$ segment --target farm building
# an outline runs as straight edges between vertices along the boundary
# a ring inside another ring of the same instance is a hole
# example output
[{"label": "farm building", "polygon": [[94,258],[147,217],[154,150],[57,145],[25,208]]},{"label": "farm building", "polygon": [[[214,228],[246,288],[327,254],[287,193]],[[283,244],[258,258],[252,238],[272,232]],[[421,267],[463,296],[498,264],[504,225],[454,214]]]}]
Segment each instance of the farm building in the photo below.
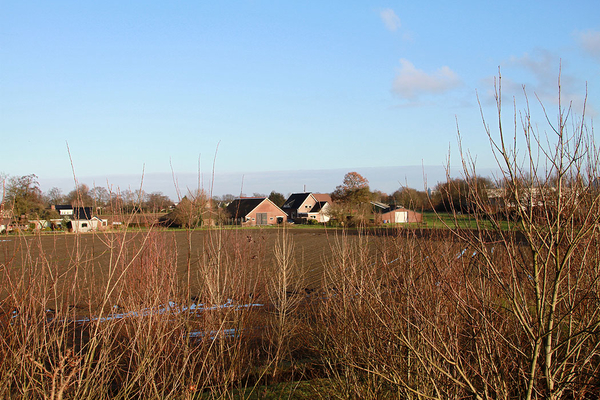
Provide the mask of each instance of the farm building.
[{"label": "farm building", "polygon": [[233,223],[246,226],[267,225],[275,225],[284,222],[287,217],[286,213],[280,208],[267,198],[240,198],[234,200],[227,206],[227,210],[231,218]]},{"label": "farm building", "polygon": [[331,197],[327,194],[321,194],[307,192],[303,193],[295,193],[291,194],[282,207],[289,219],[297,221],[315,220],[315,221],[323,223],[329,221],[330,218],[327,211],[331,203]]},{"label": "farm building", "polygon": [[390,206],[386,204],[377,202],[370,202],[373,208],[375,223],[384,224],[388,223],[392,224],[403,223],[419,223],[423,221],[423,214],[402,207]]},{"label": "farm building", "polygon": [[398,209],[390,210],[381,214],[380,213],[378,217],[382,223],[419,223],[423,221],[423,215],[417,212],[403,208],[396,208]]}]

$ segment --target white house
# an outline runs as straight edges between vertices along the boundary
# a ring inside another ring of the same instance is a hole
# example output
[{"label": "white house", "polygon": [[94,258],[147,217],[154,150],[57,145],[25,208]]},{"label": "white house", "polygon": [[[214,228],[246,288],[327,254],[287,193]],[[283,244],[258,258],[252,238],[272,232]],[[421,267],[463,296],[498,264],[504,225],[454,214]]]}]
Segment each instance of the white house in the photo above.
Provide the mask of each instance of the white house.
[{"label": "white house", "polygon": [[51,208],[58,211],[61,217],[68,219],[67,228],[73,232],[86,232],[106,229],[108,225],[108,219],[102,219],[92,215],[92,207],[74,207],[70,205],[56,205]]},{"label": "white house", "polygon": [[101,230],[106,228],[108,224],[108,219],[101,219],[95,216],[90,219],[83,219],[71,220],[68,224],[68,228],[74,232],[87,232]]}]

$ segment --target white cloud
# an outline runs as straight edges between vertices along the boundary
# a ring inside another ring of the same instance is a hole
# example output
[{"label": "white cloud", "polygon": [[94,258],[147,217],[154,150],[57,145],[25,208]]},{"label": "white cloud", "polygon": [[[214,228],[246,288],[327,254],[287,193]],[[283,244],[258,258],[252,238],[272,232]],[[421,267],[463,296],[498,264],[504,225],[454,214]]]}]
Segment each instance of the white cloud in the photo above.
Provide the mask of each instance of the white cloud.
[{"label": "white cloud", "polygon": [[578,39],[581,46],[586,52],[592,56],[600,59],[600,31],[588,30],[589,31],[582,32],[578,34]]},{"label": "white cloud", "polygon": [[388,8],[386,9],[385,9],[380,12],[380,16],[385,25],[388,30],[393,31],[395,31],[402,26],[399,18],[392,9]]},{"label": "white cloud", "polygon": [[461,81],[457,74],[446,65],[429,74],[422,70],[417,69],[411,62],[405,59],[401,59],[398,71],[393,83],[393,92],[404,98],[413,99],[417,98],[420,94],[441,94],[457,87],[461,85]]}]

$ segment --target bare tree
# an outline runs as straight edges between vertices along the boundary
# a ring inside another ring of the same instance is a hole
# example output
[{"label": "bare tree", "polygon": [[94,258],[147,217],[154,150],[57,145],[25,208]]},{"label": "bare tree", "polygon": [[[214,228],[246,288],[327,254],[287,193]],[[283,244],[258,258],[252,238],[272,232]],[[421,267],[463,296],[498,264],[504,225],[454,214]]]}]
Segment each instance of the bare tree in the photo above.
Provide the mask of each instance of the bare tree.
[{"label": "bare tree", "polygon": [[[498,137],[493,135],[484,119],[484,124],[502,175],[499,180],[510,194],[501,205],[502,213],[491,207],[485,188],[480,185],[474,161],[463,153],[464,174],[468,183],[463,192],[467,202],[482,213],[474,218],[477,230],[453,228],[452,233],[466,247],[461,254],[469,268],[464,281],[446,281],[446,294],[457,304],[456,311],[465,324],[453,339],[446,335],[449,345],[432,347],[436,356],[424,364],[432,368],[452,367],[456,374],[452,378],[455,384],[479,398],[517,395],[526,399],[539,398],[558,399],[584,393],[592,385],[596,385],[600,327],[600,309],[597,304],[598,284],[600,197],[585,184],[598,176],[598,160],[592,131],[587,128],[584,116],[571,124],[572,112],[570,105],[564,109],[560,101],[560,79],[557,123],[552,123],[548,114],[543,115],[549,124],[549,133],[543,133],[534,127],[528,106],[520,116],[520,135],[516,128],[509,141],[502,122],[501,88],[499,76],[496,88],[498,119]],[[524,140],[525,157],[521,157],[517,145],[517,137]],[[443,271],[443,263],[432,266],[440,275]],[[437,327],[434,334],[444,338],[444,331]],[[501,356],[504,361],[502,367],[494,366]]]},{"label": "bare tree", "polygon": [[110,194],[106,188],[97,186],[99,187],[93,187],[90,191],[89,193],[93,200],[94,204],[98,207],[103,207],[107,206],[110,202]]},{"label": "bare tree", "polygon": [[71,191],[66,197],[67,202],[74,206],[81,207],[88,207],[93,206],[94,200],[91,194],[89,186],[85,184],[79,184],[76,188]]},{"label": "bare tree", "polygon": [[487,187],[481,185],[474,161],[462,152],[465,185],[461,186],[461,196],[474,212],[468,226],[458,223],[460,207],[453,207],[455,223],[442,230],[428,233],[425,239],[407,232],[389,240],[376,258],[370,257],[368,249],[352,248],[351,242],[341,242],[334,262],[329,267],[319,338],[330,373],[340,384],[346,397],[388,397],[391,392],[400,398],[547,399],[598,398],[600,391],[600,311],[598,300],[600,286],[600,192],[593,183],[598,181],[599,156],[592,130],[585,124],[585,112],[579,120],[572,122],[572,109],[559,103],[556,123],[545,113],[549,126],[547,134],[535,128],[528,108],[515,116],[514,132],[506,133],[503,126],[500,81],[498,77],[496,92],[499,133],[493,134],[483,119],[501,174],[495,183],[504,200],[492,205]]},{"label": "bare tree", "polygon": [[63,204],[65,201],[65,197],[61,189],[57,187],[54,187],[50,189],[44,194],[44,200],[47,205],[48,206],[52,205]]}]

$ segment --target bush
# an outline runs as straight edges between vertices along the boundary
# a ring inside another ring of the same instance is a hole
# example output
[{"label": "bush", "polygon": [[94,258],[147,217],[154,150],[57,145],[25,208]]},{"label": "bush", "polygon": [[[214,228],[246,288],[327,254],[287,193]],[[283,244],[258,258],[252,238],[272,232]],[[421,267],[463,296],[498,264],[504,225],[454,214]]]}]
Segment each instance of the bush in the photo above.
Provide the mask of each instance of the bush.
[{"label": "bush", "polygon": [[[575,124],[572,132],[567,129],[570,110],[559,109],[558,125],[550,128],[557,135],[548,139],[533,129],[528,111],[524,112],[522,132],[529,153],[523,158],[516,148],[507,147],[500,124],[498,140],[487,130],[503,175],[497,183],[513,189],[502,204],[492,207],[486,194],[477,183],[478,177],[474,169],[465,168],[465,183],[461,195],[469,207],[481,211],[469,217],[474,223],[461,229],[460,206],[455,207],[451,229],[429,232],[429,240],[422,240],[415,231],[407,231],[393,242],[382,245],[377,256],[373,257],[366,238],[356,244],[343,235],[334,248],[333,260],[329,265],[319,328],[315,334],[332,378],[336,380],[343,395],[350,398],[375,398],[393,396],[401,398],[546,398],[550,399],[597,398],[600,394],[600,316],[598,304],[600,286],[600,194],[587,183],[597,180],[600,165],[592,130],[588,130],[583,122]],[[535,164],[541,154],[546,158],[539,163],[549,167],[542,172]],[[464,165],[474,165],[473,160],[465,160]]]}]

